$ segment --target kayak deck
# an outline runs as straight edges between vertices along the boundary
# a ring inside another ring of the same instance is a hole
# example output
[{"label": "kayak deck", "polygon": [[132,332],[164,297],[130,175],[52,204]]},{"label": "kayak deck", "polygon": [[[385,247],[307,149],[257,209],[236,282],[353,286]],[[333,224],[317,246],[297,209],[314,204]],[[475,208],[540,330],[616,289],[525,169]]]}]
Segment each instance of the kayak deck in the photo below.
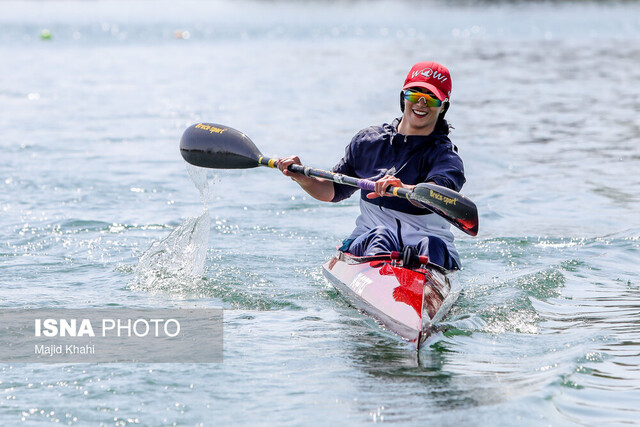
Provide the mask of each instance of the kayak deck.
[{"label": "kayak deck", "polygon": [[446,270],[431,264],[423,265],[415,269],[404,268],[400,260],[392,260],[389,255],[366,257],[357,257],[347,253],[339,253],[323,265],[323,274],[342,294],[351,305],[380,321],[385,327],[419,347],[434,331],[434,324],[444,316],[453,302],[454,297]]}]

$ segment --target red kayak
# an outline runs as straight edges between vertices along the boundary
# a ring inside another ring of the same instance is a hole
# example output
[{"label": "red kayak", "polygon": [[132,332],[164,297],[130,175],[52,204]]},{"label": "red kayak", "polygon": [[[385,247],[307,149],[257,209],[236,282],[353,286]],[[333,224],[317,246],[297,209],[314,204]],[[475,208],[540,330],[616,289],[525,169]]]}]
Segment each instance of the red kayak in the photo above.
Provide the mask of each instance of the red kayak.
[{"label": "red kayak", "polygon": [[402,255],[396,252],[386,255],[367,257],[358,257],[339,251],[336,256],[323,265],[323,273],[352,305],[381,322],[385,327],[413,343],[419,348],[430,335],[435,331],[434,324],[442,319],[457,297],[457,292],[453,292],[447,271],[438,266],[429,263],[427,257],[420,257],[416,267],[408,268],[403,267]]}]

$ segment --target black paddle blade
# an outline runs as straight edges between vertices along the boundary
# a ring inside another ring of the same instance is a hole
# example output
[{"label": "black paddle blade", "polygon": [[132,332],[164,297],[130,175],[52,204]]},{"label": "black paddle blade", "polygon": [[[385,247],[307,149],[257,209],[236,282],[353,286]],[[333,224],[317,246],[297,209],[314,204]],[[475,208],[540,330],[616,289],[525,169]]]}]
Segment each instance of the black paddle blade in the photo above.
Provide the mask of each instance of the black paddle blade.
[{"label": "black paddle blade", "polygon": [[422,202],[430,209],[435,211],[465,233],[475,237],[478,232],[479,225],[477,208],[474,202],[468,199],[459,193],[445,187],[427,183],[421,183],[415,187],[410,197],[415,200]]},{"label": "black paddle blade", "polygon": [[197,123],[186,129],[180,141],[180,150],[183,157],[190,164],[201,167],[220,169],[246,169],[260,166],[258,161],[262,154],[251,140],[245,134],[227,126],[208,123]]}]

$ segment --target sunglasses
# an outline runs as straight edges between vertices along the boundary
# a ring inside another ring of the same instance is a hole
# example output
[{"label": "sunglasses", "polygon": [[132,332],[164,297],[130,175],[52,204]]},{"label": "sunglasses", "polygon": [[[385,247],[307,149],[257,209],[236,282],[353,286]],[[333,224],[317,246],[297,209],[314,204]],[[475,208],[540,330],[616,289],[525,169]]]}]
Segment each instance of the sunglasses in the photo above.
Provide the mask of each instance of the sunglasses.
[{"label": "sunglasses", "polygon": [[417,104],[420,100],[424,100],[428,107],[440,107],[443,102],[433,96],[413,90],[405,90],[404,93],[404,99],[412,103]]}]

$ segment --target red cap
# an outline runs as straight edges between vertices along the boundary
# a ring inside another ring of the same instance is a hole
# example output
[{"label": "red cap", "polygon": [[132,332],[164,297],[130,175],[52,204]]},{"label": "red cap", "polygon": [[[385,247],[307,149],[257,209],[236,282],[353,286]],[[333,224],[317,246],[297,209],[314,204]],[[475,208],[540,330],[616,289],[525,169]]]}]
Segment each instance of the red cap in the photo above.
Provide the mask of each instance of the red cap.
[{"label": "red cap", "polygon": [[427,88],[432,92],[442,101],[449,100],[452,86],[449,70],[441,64],[434,62],[419,62],[413,66],[404,82],[403,90],[410,88],[418,87]]}]

